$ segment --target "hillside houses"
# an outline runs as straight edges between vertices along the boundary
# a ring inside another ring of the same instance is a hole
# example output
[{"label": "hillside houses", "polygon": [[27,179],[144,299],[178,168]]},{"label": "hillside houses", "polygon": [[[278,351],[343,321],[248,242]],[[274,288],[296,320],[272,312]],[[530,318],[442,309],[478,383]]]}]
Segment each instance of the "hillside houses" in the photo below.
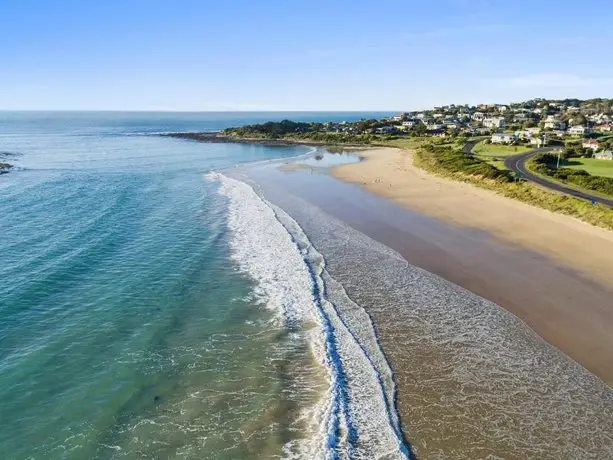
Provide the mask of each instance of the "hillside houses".
[{"label": "hillside houses", "polygon": [[591,101],[534,99],[529,101],[507,104],[460,105],[452,104],[424,110],[412,111],[378,120],[362,120],[358,122],[336,122],[324,125],[325,131],[352,134],[369,134],[403,136],[490,136],[494,133],[507,135],[493,137],[492,142],[499,143],[520,142],[538,144],[542,141],[536,140],[544,136],[551,140],[563,140],[570,136],[585,138],[595,138],[613,134],[613,100],[597,99]]}]

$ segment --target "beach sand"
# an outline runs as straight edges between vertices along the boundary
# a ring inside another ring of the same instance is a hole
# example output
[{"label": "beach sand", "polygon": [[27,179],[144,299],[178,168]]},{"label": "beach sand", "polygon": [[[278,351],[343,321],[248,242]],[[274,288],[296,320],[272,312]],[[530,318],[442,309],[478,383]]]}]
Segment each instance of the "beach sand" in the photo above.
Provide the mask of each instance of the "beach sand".
[{"label": "beach sand", "polygon": [[418,224],[402,226],[373,215],[368,219],[360,219],[360,204],[346,202],[333,213],[401,253],[411,263],[443,277],[503,307],[523,320],[538,334],[609,384],[613,386],[613,232],[599,229],[569,217],[548,212],[470,185],[433,176],[413,166],[411,153],[405,150],[382,148],[359,153],[369,161],[335,167],[330,172],[336,178],[359,185],[408,209],[463,228],[457,236],[451,237],[422,230]]}]

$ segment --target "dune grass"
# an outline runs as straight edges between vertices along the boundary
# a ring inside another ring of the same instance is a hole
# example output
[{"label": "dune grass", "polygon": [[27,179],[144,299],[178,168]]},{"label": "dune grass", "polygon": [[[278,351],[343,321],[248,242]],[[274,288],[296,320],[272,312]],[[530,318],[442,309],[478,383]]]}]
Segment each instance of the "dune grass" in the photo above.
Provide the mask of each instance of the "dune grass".
[{"label": "dune grass", "polygon": [[[518,200],[537,207],[550,211],[571,216],[598,227],[613,230],[613,210],[603,205],[590,203],[586,201],[542,189],[525,182],[517,182],[509,181],[506,171],[499,171],[501,175],[480,174],[480,172],[496,168],[477,158],[473,157],[474,162],[465,167],[461,166],[464,162],[460,158],[461,152],[448,151],[444,152],[433,149],[420,148],[415,151],[414,158],[415,165],[429,172],[454,179],[470,183],[477,186],[491,190],[502,196]],[[474,164],[479,161],[482,165]],[[450,162],[450,158],[456,159]]]}]

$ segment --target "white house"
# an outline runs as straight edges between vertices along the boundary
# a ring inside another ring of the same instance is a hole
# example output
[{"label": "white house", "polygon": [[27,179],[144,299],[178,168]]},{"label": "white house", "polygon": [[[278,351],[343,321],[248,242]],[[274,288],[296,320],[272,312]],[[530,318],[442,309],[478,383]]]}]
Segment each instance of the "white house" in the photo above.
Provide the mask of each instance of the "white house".
[{"label": "white house", "polygon": [[568,129],[567,133],[572,136],[582,136],[591,133],[591,129],[583,126],[573,126]]},{"label": "white house", "polygon": [[482,112],[477,112],[479,111],[475,112],[471,115],[471,119],[477,121],[483,121],[484,117],[485,119],[485,114]]},{"label": "white house", "polygon": [[520,139],[528,139],[532,138],[533,134],[533,133],[527,130],[517,130],[519,131],[515,131],[515,136],[516,136]]},{"label": "white house", "polygon": [[596,159],[603,160],[613,160],[613,151],[608,150],[610,151],[599,152],[594,154],[594,158]]},{"label": "white house", "polygon": [[504,128],[504,118],[498,117],[495,117],[491,118],[487,118],[483,119],[483,125],[484,127],[493,128],[497,129]]},{"label": "white house", "polygon": [[546,141],[542,138],[538,137],[534,137],[530,139],[530,144],[538,148],[539,148],[545,145]]},{"label": "white house", "polygon": [[500,133],[496,133],[491,136],[491,143],[496,144],[511,144],[515,142],[516,142],[517,138],[515,135],[509,134]]},{"label": "white house", "polygon": [[549,120],[547,120],[544,125],[545,129],[563,130],[566,128],[566,124],[560,121],[553,119]]}]

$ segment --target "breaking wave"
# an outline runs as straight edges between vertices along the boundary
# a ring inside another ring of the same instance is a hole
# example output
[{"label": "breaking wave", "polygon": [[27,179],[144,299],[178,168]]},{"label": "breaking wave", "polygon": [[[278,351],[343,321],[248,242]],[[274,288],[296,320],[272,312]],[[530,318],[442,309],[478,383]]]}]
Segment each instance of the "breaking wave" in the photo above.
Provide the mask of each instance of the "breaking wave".
[{"label": "breaking wave", "polygon": [[303,333],[309,341],[311,352],[321,367],[327,381],[327,390],[314,407],[303,408],[303,412],[311,419],[307,425],[314,428],[304,436],[288,442],[284,450],[287,458],[363,459],[392,458],[411,458],[411,452],[403,438],[397,413],[394,405],[395,385],[392,372],[379,346],[373,325],[365,311],[347,297],[342,286],[332,278],[326,270],[325,259],[313,246],[298,224],[282,210],[259,196],[248,184],[217,173],[209,173],[207,179],[220,182],[219,194],[228,198],[228,226],[232,238],[230,244],[233,259],[239,269],[254,281],[254,295],[261,304],[272,311],[276,325]]}]

